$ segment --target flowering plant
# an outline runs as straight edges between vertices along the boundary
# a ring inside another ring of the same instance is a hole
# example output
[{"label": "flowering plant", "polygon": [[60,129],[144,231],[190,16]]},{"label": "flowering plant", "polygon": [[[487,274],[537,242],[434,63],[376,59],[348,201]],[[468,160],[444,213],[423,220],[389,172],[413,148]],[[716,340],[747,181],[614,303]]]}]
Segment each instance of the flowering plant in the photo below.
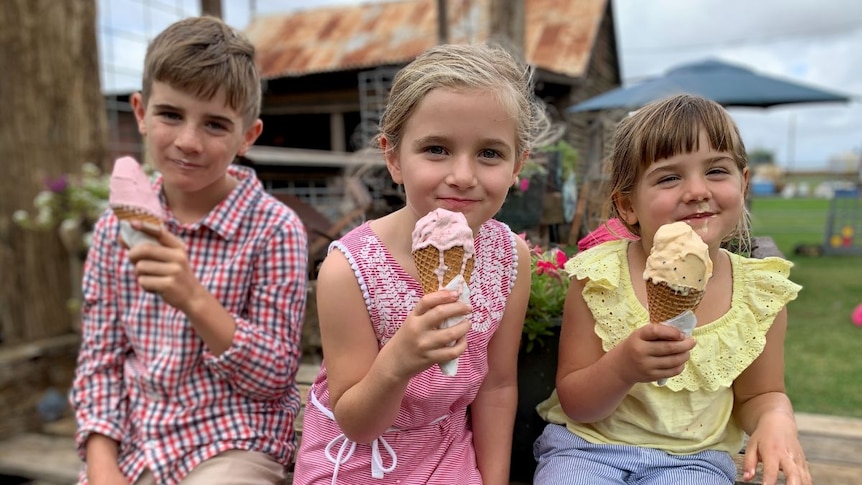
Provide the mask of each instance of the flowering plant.
[{"label": "flowering plant", "polygon": [[532,277],[530,295],[523,330],[523,334],[525,338],[525,352],[531,352],[536,344],[544,345],[543,339],[554,335],[551,329],[559,324],[561,318],[570,280],[563,270],[564,265],[569,259],[565,251],[557,247],[545,249],[539,245],[531,244],[523,234],[519,235],[525,240],[530,248]]},{"label": "flowering plant", "polygon": [[45,179],[44,188],[34,197],[35,216],[24,210],[17,210],[13,215],[13,220],[21,227],[33,230],[57,229],[64,244],[71,253],[88,247],[92,237],[91,230],[94,223],[108,206],[110,175],[102,174],[97,166],[91,163],[84,163],[80,175],[64,174],[55,179]]},{"label": "flowering plant", "polygon": [[535,177],[544,177],[547,173],[547,169],[543,163],[534,158],[528,157],[518,176],[518,180],[514,186],[513,194],[520,195],[529,190],[530,184],[530,180]]},{"label": "flowering plant", "polygon": [[543,146],[537,149],[536,155],[532,155],[527,158],[518,177],[518,179],[511,192],[516,195],[520,195],[529,190],[532,179],[539,179],[548,175],[548,154],[559,154],[560,171],[559,176],[564,180],[575,173],[578,164],[579,156],[577,150],[564,140],[560,140],[555,143]]}]

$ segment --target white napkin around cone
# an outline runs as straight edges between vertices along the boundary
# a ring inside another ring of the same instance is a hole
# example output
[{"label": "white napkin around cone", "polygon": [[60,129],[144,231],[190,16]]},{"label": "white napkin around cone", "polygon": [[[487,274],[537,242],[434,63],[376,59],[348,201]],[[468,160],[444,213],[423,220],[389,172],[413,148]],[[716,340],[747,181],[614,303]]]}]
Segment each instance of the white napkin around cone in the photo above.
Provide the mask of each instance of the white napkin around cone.
[{"label": "white napkin around cone", "polygon": [[[687,310],[681,314],[660,324],[673,326],[681,331],[686,337],[690,336],[697,323],[696,317],[691,310]],[[661,378],[656,382],[658,386],[663,386],[667,382],[667,378]]]},{"label": "white napkin around cone", "polygon": [[[460,290],[459,301],[470,305],[470,293],[469,288],[462,275],[456,275],[443,289],[453,291]],[[458,358],[445,362],[439,364],[440,369],[444,375],[452,377],[456,375],[458,367]],[[448,318],[441,324],[440,328],[447,328],[455,325],[464,320],[464,316],[461,315]],[[449,346],[453,346],[456,342],[451,342]]]}]

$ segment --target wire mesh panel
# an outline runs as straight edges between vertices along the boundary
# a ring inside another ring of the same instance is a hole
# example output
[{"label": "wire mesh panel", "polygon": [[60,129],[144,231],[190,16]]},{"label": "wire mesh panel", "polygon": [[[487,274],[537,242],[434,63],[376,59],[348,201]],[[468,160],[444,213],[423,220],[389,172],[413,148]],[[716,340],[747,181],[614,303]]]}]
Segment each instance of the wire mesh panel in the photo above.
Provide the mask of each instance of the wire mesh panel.
[{"label": "wire mesh panel", "polygon": [[352,141],[355,149],[361,149],[369,146],[372,139],[377,135],[379,123],[386,105],[394,77],[399,69],[390,67],[380,67],[367,71],[363,71],[358,74],[358,85],[360,105],[360,123]]},{"label": "wire mesh panel", "polygon": [[829,254],[862,255],[862,197],[860,197],[859,189],[851,189],[849,190],[836,190],[834,197],[831,202],[825,234],[824,253]]}]

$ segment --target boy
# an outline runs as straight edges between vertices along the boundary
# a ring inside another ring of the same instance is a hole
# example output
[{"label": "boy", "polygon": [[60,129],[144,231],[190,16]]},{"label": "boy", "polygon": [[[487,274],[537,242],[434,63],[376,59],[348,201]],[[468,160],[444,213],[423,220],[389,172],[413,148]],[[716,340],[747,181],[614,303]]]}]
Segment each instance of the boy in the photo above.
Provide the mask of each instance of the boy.
[{"label": "boy", "polygon": [[133,225],[156,239],[160,244],[139,244],[129,249],[119,237],[117,217],[108,210],[98,222],[85,268],[83,288],[82,344],[71,395],[78,426],[76,438],[80,456],[87,462],[81,481],[92,484],[206,484],[253,483],[280,483],[295,447],[294,420],[300,404],[295,378],[306,294],[307,240],[301,221],[291,210],[266,193],[252,171],[231,163],[251,146],[262,131],[262,122],[258,119],[261,91],[252,44],[217,18],[197,17],[175,22],[153,40],[146,53],[142,90],[130,98],[148,156],[161,176],[155,185],[167,217],[162,228]]}]

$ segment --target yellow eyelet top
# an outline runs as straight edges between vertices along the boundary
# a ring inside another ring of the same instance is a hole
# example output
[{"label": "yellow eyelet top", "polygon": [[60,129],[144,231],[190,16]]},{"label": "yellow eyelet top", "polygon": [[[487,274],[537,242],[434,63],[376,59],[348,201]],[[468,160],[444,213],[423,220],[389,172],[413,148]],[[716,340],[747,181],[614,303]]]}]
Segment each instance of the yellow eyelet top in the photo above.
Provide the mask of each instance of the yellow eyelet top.
[{"label": "yellow eyelet top", "polygon": [[[736,453],[742,444],[742,432],[732,419],[733,401],[732,382],[761,354],[766,342],[765,337],[777,313],[790,301],[795,299],[801,287],[788,279],[791,262],[778,258],[751,259],[727,252],[731,262],[734,285],[730,309],[718,319],[695,328],[692,335],[698,341],[683,372],[667,381],[665,386],[648,383],[635,384],[613,415],[602,421],[588,424],[574,423],[564,415],[555,392],[536,409],[546,421],[564,425],[591,443],[630,444],[661,449],[673,454],[690,454],[709,449],[718,449]],[[596,321],[595,330],[606,352],[623,341],[631,332],[649,322],[647,310],[636,297],[630,280],[627,256],[627,239],[605,243],[578,254],[567,262],[565,269],[572,278],[588,279],[582,294]]]}]

